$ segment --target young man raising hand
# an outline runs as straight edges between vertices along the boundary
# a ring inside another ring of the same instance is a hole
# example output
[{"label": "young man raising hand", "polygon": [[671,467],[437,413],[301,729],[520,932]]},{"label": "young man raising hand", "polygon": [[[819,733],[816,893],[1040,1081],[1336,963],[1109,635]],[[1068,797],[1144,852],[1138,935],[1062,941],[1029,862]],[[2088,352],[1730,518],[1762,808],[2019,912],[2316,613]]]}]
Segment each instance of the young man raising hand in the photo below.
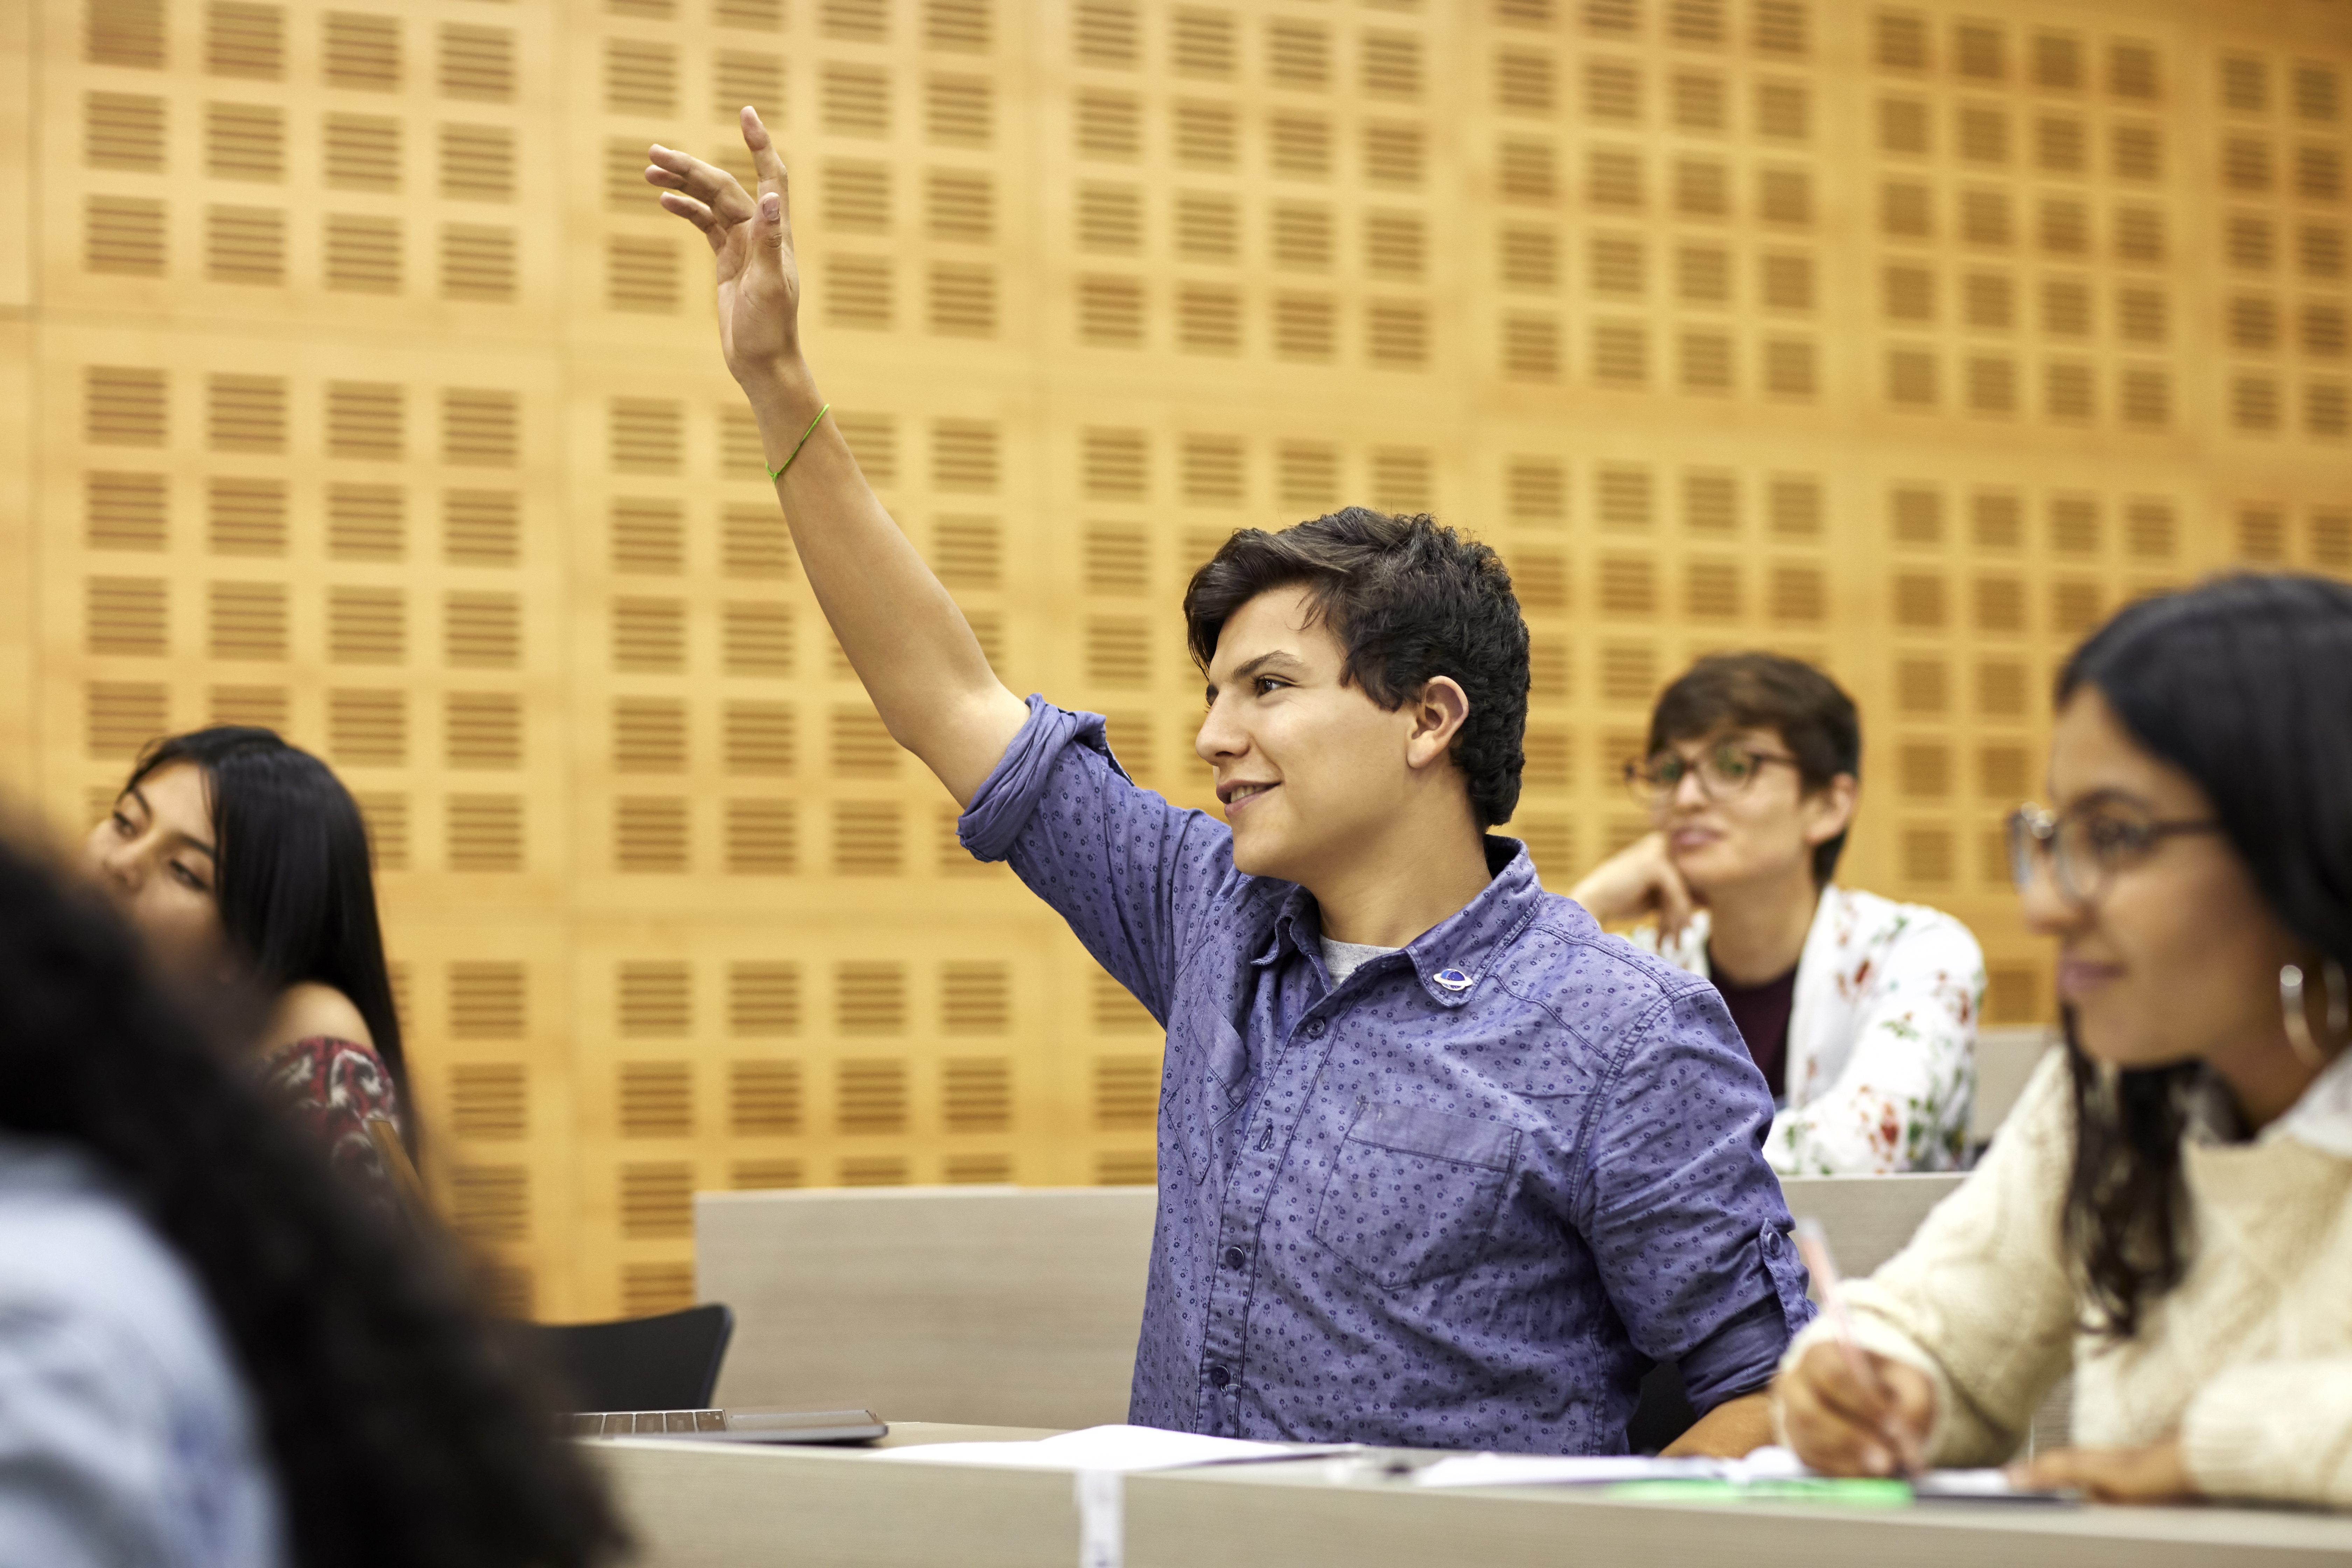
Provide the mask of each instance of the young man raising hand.
[{"label": "young man raising hand", "polygon": [[1430,521],[1352,509],[1277,533],[1241,531],[1195,576],[1184,602],[1189,640],[1207,676],[1208,708],[1195,747],[1213,768],[1227,824],[1133,786],[1107,751],[1101,719],[1017,698],[996,679],[959,610],[872,494],[831,420],[800,347],[784,167],[753,112],[743,111],[758,195],[712,165],[656,147],[646,176],[713,246],[725,357],[755,410],[803,567],[824,612],[886,723],[962,804],[966,847],[1011,865],[1169,1030],[1159,1137],[1160,1205],[1129,1415],[1137,1423],[1243,1436],[1560,1453],[1622,1452],[1639,1381],[1653,1361],[1676,1360],[1700,1420],[1681,1447],[1739,1453],[1768,1438],[1760,1391],[1808,1309],[1778,1186],[1759,1151],[1772,1105],[1720,1002],[1704,983],[1602,933],[1577,905],[1543,891],[1521,847],[1486,834],[1517,802],[1528,677],[1527,632],[1498,559]]}]

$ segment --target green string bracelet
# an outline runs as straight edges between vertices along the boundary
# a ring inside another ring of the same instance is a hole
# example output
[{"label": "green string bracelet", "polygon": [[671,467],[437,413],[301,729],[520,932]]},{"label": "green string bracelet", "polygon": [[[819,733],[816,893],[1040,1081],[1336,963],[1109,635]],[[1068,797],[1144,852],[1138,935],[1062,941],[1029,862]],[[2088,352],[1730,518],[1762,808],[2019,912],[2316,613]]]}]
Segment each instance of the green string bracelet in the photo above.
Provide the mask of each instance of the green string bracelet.
[{"label": "green string bracelet", "polygon": [[830,409],[830,403],[822,406],[789,455],[783,464],[766,470],[772,481],[779,481],[796,458],[806,443]]}]

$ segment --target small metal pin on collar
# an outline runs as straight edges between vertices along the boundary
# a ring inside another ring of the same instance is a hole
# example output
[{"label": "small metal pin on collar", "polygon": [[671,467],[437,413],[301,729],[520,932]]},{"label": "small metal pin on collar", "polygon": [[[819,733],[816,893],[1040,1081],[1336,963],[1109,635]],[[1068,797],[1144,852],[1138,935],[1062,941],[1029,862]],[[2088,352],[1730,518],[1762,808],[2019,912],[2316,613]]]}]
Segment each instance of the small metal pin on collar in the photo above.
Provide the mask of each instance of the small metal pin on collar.
[{"label": "small metal pin on collar", "polygon": [[1461,992],[1469,989],[1475,983],[1475,978],[1456,968],[1448,968],[1435,973],[1432,977],[1436,984],[1453,992]]}]

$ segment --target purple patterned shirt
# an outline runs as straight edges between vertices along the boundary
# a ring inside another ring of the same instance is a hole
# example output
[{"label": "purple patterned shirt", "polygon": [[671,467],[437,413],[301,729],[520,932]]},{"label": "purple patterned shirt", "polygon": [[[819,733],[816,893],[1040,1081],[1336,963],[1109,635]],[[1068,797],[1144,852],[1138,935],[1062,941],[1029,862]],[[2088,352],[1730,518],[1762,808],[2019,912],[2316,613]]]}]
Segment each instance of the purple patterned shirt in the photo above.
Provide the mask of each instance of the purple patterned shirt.
[{"label": "purple patterned shirt", "polygon": [[1622,1453],[1639,1381],[1654,1361],[1676,1360],[1696,1409],[1762,1386],[1811,1310],[1779,1185],[1761,1152],[1772,1102],[1716,992],[1702,981],[1602,932],[1580,905],[1543,890],[1521,847],[1490,837],[1494,879],[1469,905],[1399,952],[1369,961],[1335,991],[1321,960],[1315,901],[1295,884],[1237,873],[1225,825],[1134,786],[1109,755],[1099,716],[1065,712],[1033,696],[1030,718],[961,820],[962,843],[982,859],[1005,859],[1169,1030],[1159,1126],[1159,1208],[1129,1413],[1135,1423],[1244,1437],[1554,1453]]}]

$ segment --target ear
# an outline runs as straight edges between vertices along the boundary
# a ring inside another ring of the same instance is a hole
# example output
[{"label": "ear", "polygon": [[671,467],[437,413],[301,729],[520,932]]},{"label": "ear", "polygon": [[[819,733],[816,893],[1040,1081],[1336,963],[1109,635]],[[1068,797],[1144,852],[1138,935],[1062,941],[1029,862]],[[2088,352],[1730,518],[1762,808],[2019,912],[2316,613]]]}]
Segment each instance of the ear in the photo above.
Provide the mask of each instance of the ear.
[{"label": "ear", "polygon": [[1417,696],[1406,703],[1402,711],[1412,721],[1407,740],[1407,764],[1417,770],[1444,760],[1453,741],[1470,713],[1466,692],[1450,677],[1435,677],[1425,683]]},{"label": "ear", "polygon": [[1843,773],[1834,776],[1827,784],[1806,796],[1800,805],[1804,820],[1804,837],[1808,846],[1817,846],[1837,837],[1850,826],[1858,801],[1858,782],[1854,774]]}]

